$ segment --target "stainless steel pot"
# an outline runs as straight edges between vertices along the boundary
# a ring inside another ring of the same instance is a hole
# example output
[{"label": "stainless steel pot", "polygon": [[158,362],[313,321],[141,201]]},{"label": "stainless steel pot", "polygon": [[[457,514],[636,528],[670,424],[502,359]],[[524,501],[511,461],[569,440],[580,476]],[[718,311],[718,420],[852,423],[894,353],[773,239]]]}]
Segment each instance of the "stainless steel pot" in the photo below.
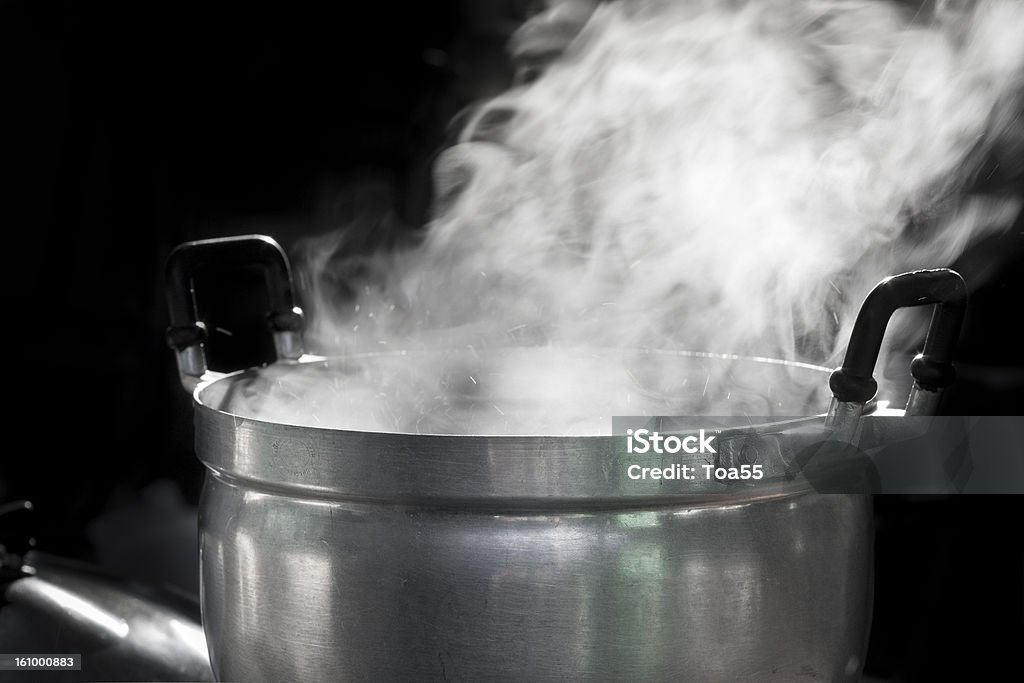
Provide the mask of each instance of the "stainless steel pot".
[{"label": "stainless steel pot", "polygon": [[[844,367],[831,374],[834,401],[827,414],[719,430],[716,455],[670,456],[674,462],[723,466],[758,463],[768,472],[765,483],[630,479],[623,437],[418,435],[315,428],[263,421],[219,409],[232,387],[253,377],[253,369],[215,379],[205,368],[202,346],[204,327],[194,318],[190,274],[225,261],[264,263],[271,296],[270,319],[282,364],[303,362],[298,311],[292,304],[287,261],[270,238],[251,236],[181,245],[169,260],[170,343],[177,352],[183,383],[194,390],[197,454],[208,470],[200,511],[203,621],[215,673],[220,679],[253,681],[596,680],[623,681],[858,680],[864,658],[871,611],[872,548],[870,495],[826,495],[798,471],[802,455],[821,442],[852,443],[863,448],[894,438],[907,423],[902,410],[872,410],[872,372],[887,319],[897,306],[938,303],[923,355],[912,366],[917,381],[907,413],[930,411],[940,388],[953,379],[948,356],[964,310],[963,283],[952,271],[922,271],[885,280],[865,302]],[[679,352],[679,363],[699,373],[724,360],[759,372],[770,366],[825,382],[828,370],[776,361]]]}]

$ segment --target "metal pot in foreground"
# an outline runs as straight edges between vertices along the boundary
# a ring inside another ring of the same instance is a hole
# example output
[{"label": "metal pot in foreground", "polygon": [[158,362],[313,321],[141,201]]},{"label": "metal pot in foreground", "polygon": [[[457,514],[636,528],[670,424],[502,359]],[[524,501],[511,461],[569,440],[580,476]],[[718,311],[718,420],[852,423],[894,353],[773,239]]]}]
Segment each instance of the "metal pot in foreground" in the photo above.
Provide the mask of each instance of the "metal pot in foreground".
[{"label": "metal pot in foreground", "polygon": [[[172,254],[168,268],[172,326],[169,333],[184,384],[194,391],[197,454],[208,470],[200,508],[202,615],[214,672],[223,681],[457,680],[702,680],[857,680],[864,660],[871,611],[872,549],[870,494],[854,492],[826,496],[802,471],[807,453],[826,441],[866,448],[898,437],[908,414],[931,411],[939,391],[953,379],[949,358],[966,303],[962,280],[950,270],[922,271],[888,278],[868,297],[858,319],[844,366],[832,374],[833,404],[826,414],[717,428],[715,453],[674,454],[661,462],[725,468],[758,465],[765,474],[762,482],[631,478],[624,436],[501,436],[429,435],[318,428],[257,419],[222,409],[237,383],[253,380],[255,369],[218,377],[206,371],[203,349],[204,327],[194,314],[190,275],[226,261],[263,263],[271,296],[270,319],[283,373],[351,361],[302,357],[299,311],[292,300],[288,263],[278,245],[264,236],[185,243]],[[907,411],[873,409],[873,369],[887,320],[896,307],[938,303],[923,353],[911,367],[917,381]],[[723,363],[756,380],[829,381],[828,369],[794,363],[702,353],[673,353],[685,376],[708,376]],[[808,415],[782,404],[774,414]]]}]

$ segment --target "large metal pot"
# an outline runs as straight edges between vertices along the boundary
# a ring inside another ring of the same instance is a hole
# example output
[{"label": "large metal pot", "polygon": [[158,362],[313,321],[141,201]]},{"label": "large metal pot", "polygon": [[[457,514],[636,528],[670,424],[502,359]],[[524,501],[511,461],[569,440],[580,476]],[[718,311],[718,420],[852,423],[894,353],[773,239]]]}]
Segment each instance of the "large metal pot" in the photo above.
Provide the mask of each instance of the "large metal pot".
[{"label": "large metal pot", "polygon": [[[923,271],[885,280],[864,305],[844,367],[832,374],[833,403],[826,414],[718,430],[717,454],[671,455],[672,461],[725,466],[760,463],[768,476],[756,486],[733,482],[630,479],[623,436],[478,436],[422,435],[313,428],[258,420],[219,409],[232,387],[253,377],[253,370],[213,379],[202,356],[203,325],[195,319],[189,278],[196,269],[229,260],[262,262],[267,268],[273,331],[282,363],[301,363],[300,312],[292,304],[287,261],[270,238],[253,236],[184,244],[172,256],[168,269],[172,324],[169,335],[186,387],[194,387],[197,454],[208,469],[200,510],[203,621],[215,673],[220,679],[253,681],[594,680],[857,680],[863,663],[871,614],[872,548],[870,495],[823,495],[793,468],[811,445],[827,441],[869,446],[893,438],[905,421],[903,410],[873,410],[873,367],[888,316],[899,306],[938,303],[923,355],[912,366],[917,381],[907,412],[926,412],[952,376],[948,355],[963,313],[963,282],[952,271]],[[772,369],[827,381],[827,369],[776,361],[679,353],[679,363],[697,373],[725,360],[754,374]]]}]

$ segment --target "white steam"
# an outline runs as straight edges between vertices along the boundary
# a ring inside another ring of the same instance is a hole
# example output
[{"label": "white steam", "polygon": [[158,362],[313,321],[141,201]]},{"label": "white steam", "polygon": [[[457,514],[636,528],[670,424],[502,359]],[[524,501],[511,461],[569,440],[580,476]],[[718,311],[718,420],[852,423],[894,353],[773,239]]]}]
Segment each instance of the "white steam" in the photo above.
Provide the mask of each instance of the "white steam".
[{"label": "white steam", "polygon": [[[385,430],[550,433],[609,429],[611,414],[775,413],[809,405],[813,411],[826,379],[815,373],[786,372],[763,381],[762,400],[736,399],[728,389],[745,384],[731,362],[702,365],[704,392],[670,354],[643,356],[648,379],[638,378],[633,361],[617,362],[614,349],[686,349],[836,364],[862,296],[880,277],[907,269],[947,265],[980,232],[1004,226],[1016,216],[1018,204],[990,197],[967,199],[964,192],[987,148],[997,142],[1024,85],[1024,5],[1010,1],[968,4],[912,16],[888,2],[803,0],[666,2],[616,2],[598,7],[562,56],[532,83],[514,88],[482,107],[435,167],[437,214],[418,247],[364,259],[355,299],[340,302],[331,287],[314,289],[312,340],[321,354],[350,356],[363,351],[445,349],[403,361],[399,356],[363,372],[320,369],[309,383],[282,372],[264,377],[258,392],[264,416],[303,423]],[[322,269],[339,267],[335,253],[353,241],[344,231],[308,244],[313,284],[331,282]],[[491,378],[483,400],[449,419],[473,371]],[[489,349],[543,346],[533,353],[493,353]],[[708,385],[721,400],[706,401]]]}]

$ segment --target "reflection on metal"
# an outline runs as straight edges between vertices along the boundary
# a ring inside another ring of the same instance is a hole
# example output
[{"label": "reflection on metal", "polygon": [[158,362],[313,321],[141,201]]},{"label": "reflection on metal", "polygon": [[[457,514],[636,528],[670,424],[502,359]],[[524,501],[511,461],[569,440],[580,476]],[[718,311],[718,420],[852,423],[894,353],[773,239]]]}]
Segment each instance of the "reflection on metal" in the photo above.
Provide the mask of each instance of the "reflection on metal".
[{"label": "reflection on metal", "polygon": [[278,359],[291,360],[299,360],[304,354],[302,335],[298,330],[280,330],[273,332],[273,338],[276,354]]},{"label": "reflection on metal", "polygon": [[206,359],[202,344],[198,344],[175,351],[181,384],[187,392],[192,392],[202,379],[207,371]]},{"label": "reflection on metal", "polygon": [[185,598],[150,586],[136,585],[101,573],[87,565],[34,552],[27,556],[26,563],[32,570],[31,575],[12,581],[3,591],[4,606],[0,611],[0,642],[9,651],[39,653],[42,645],[46,652],[78,653],[82,655],[82,671],[67,672],[67,678],[56,672],[49,680],[122,680],[127,672],[136,680],[167,680],[214,681],[196,605]]},{"label": "reflection on metal", "polygon": [[40,581],[33,586],[36,594],[43,600],[52,602],[53,608],[61,610],[67,618],[81,622],[78,627],[87,630],[91,630],[102,637],[108,636],[117,639],[126,637],[130,630],[128,623],[123,619],[111,614],[98,605],[71,593],[57,586]]},{"label": "reflection on metal", "polygon": [[911,389],[906,408],[906,414],[912,416],[930,416],[936,413],[942,393],[940,390],[932,390],[922,387],[916,383]]},{"label": "reflection on metal", "polygon": [[618,525],[623,528],[645,528],[655,526],[661,524],[661,515],[654,512],[636,512],[630,513],[626,512],[618,516]]},{"label": "reflection on metal", "polygon": [[302,492],[281,485],[256,493],[220,475],[206,479],[202,540],[204,551],[204,617],[218,675],[227,680],[495,680],[737,680],[776,668],[781,681],[812,671],[824,680],[856,680],[859,672],[846,673],[850,660],[863,661],[869,615],[871,565],[870,500],[867,496],[783,495],[725,506],[687,504],[685,499],[649,507],[622,507],[610,498],[580,508],[554,501],[539,507],[507,499],[484,505],[444,502],[439,505],[320,497],[314,506]]},{"label": "reflection on metal", "polygon": [[831,430],[831,437],[837,441],[850,442],[854,441],[860,421],[865,409],[865,404],[858,402],[844,402],[833,398],[830,405],[825,421],[825,427]]},{"label": "reflection on metal", "polygon": [[192,651],[196,658],[206,659],[208,655],[206,640],[202,628],[198,625],[194,623],[189,623],[176,618],[171,618],[168,622],[168,628],[173,638]]}]

